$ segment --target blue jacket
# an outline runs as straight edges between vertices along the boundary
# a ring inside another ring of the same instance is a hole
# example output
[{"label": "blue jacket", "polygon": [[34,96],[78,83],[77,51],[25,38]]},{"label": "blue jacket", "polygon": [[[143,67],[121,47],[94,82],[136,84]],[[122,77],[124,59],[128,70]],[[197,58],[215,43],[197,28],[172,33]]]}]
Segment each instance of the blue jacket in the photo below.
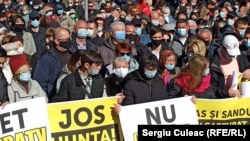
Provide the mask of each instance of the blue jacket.
[{"label": "blue jacket", "polygon": [[56,83],[60,73],[62,69],[62,67],[58,59],[53,51],[51,49],[44,52],[41,57],[37,62],[36,67],[33,74],[33,79],[37,81],[39,81],[38,82],[46,93],[49,99],[49,103],[51,99],[55,94],[56,92]]}]

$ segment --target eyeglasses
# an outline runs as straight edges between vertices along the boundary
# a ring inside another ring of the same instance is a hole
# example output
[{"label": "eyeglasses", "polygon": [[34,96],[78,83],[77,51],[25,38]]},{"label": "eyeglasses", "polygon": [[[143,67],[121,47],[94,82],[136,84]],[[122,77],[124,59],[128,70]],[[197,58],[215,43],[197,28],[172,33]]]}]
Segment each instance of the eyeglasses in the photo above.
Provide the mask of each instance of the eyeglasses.
[{"label": "eyeglasses", "polygon": [[120,56],[126,56],[124,55],[129,56],[132,54],[130,53],[120,53]]}]

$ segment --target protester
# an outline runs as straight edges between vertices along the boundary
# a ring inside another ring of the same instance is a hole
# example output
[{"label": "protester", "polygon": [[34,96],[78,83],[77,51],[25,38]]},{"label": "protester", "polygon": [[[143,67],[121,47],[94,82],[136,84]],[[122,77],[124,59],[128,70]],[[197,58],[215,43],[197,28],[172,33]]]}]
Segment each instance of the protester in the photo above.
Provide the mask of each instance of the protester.
[{"label": "protester", "polygon": [[0,48],[0,82],[1,80],[0,87],[1,91],[0,92],[0,107],[1,105],[3,109],[9,102],[8,91],[7,89],[8,85],[8,84],[3,72],[2,69],[7,57],[7,51],[1,47]]},{"label": "protester", "polygon": [[47,96],[46,94],[37,81],[32,79],[31,76],[31,71],[29,65],[27,61],[23,55],[18,55],[11,58],[10,58],[9,62],[13,75],[13,79],[8,87],[8,91],[9,101],[11,103],[13,103],[25,100],[41,97],[44,97],[46,102],[48,102]]},{"label": "protester", "polygon": [[87,50],[84,54],[81,55],[81,66],[72,73],[65,77],[62,81],[59,89],[56,95],[53,97],[52,102],[58,102],[69,101],[85,99],[90,99],[94,98],[103,97],[104,87],[104,81],[103,77],[99,74],[99,72],[102,66],[102,58],[100,54],[95,51],[91,50]]},{"label": "protester", "polygon": [[189,95],[187,96],[193,95],[197,97],[198,98],[213,99],[217,99],[216,94],[213,88],[210,84],[211,75],[209,71],[209,62],[204,56],[197,54],[193,55],[188,61],[188,64],[182,69],[181,70],[174,79],[169,82],[168,87],[168,94],[169,98],[184,97],[182,96]]}]

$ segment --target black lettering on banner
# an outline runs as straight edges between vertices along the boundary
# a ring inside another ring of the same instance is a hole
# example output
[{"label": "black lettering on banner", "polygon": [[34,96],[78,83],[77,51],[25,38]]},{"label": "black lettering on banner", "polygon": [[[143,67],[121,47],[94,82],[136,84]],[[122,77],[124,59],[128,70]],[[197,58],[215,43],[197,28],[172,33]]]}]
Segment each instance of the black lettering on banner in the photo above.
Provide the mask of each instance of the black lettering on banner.
[{"label": "black lettering on banner", "polygon": [[[100,124],[104,122],[105,118],[105,115],[103,114],[104,106],[102,105],[98,105],[100,106],[96,106],[96,108],[94,110],[95,115],[101,118],[98,120],[97,118],[94,122],[97,124]],[[102,111],[102,112],[99,111],[103,110]]]},{"label": "black lettering on banner", "polygon": [[118,141],[122,140],[119,133],[119,128],[118,124],[110,124],[112,125],[108,125],[100,126],[92,128],[77,130],[66,131],[62,132],[52,133],[52,135],[53,141]]},{"label": "black lettering on banner", "polygon": [[198,110],[195,112],[197,112],[197,116],[200,117],[206,117],[206,110],[200,110],[202,111]]},{"label": "black lettering on banner", "polygon": [[171,118],[169,118],[169,116],[167,114],[165,106],[163,106],[162,105],[161,110],[162,111],[160,116],[160,112],[159,107],[155,107],[155,111],[151,111],[149,108],[145,109],[146,116],[147,120],[147,124],[151,125],[152,123],[151,118],[158,124],[162,124],[161,118],[161,114],[163,118],[167,123],[169,123],[173,122],[176,118],[176,115],[174,105],[172,105],[174,104],[170,105],[170,111],[172,115],[171,114]]},{"label": "black lettering on banner", "polygon": [[38,128],[26,130],[26,131],[14,133],[16,134],[12,136],[10,135],[5,136],[1,138],[0,137],[0,141],[27,141],[25,140],[30,141],[36,141],[34,140],[43,141],[47,141],[47,131],[46,127],[41,127],[43,128]]},{"label": "black lettering on banner", "polygon": [[66,114],[66,123],[64,124],[63,122],[59,122],[59,126],[64,129],[66,129],[70,127],[71,123],[71,110],[70,109],[66,109],[61,111],[62,114]]},{"label": "black lettering on banner", "polygon": [[10,132],[14,131],[13,130],[13,128],[11,127],[7,128],[6,126],[11,123],[10,120],[5,120],[5,118],[10,117],[12,115],[17,115],[18,117],[20,128],[21,129],[25,128],[24,120],[23,115],[24,112],[28,112],[28,109],[27,108],[23,108],[23,109],[16,110],[11,112],[1,114],[0,117],[0,121],[1,125],[2,133],[3,134]]},{"label": "black lettering on banner", "polygon": [[[59,122],[59,126],[64,129],[69,128],[71,127],[72,122],[76,123],[79,126],[86,126],[90,124],[92,119],[93,119],[93,114],[100,118],[98,119],[94,119],[94,122],[97,124],[101,124],[105,119],[105,115],[103,113],[104,107],[103,105],[99,105],[95,107],[93,113],[92,113],[91,109],[90,109],[86,107],[81,107],[77,109],[74,113],[71,112],[74,112],[70,109],[65,109],[61,111],[61,113],[66,115],[66,120],[65,118],[66,123],[62,122],[64,121]],[[87,116],[85,117],[88,118],[84,121],[81,121],[83,120],[79,118],[80,114],[83,114],[81,113],[86,113]],[[73,113],[74,121],[72,121],[71,117]]]}]

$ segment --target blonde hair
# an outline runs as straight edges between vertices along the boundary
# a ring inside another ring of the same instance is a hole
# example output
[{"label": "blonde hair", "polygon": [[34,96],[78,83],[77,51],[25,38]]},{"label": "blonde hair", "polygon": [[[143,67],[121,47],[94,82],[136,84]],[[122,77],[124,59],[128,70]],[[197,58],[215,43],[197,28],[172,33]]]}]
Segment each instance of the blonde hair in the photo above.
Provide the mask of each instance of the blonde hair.
[{"label": "blonde hair", "polygon": [[205,56],[206,52],[206,47],[205,43],[201,40],[197,39],[194,39],[190,41],[187,45],[185,49],[185,53],[189,52],[187,51],[189,50],[193,50],[194,54],[198,54],[202,56]]}]

